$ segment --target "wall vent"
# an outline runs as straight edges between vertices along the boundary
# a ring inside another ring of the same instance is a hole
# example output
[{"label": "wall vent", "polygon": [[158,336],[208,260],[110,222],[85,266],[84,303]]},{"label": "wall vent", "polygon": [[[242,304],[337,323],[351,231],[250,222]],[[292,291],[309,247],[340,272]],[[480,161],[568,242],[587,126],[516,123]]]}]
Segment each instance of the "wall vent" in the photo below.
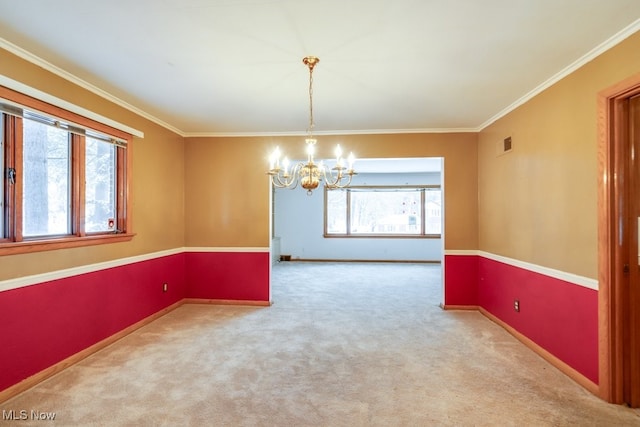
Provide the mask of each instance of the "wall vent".
[{"label": "wall vent", "polygon": [[504,152],[511,151],[512,147],[512,139],[509,135],[509,137],[505,138],[503,142],[503,150]]},{"label": "wall vent", "polygon": [[498,142],[497,147],[497,155],[501,155],[504,154],[511,152],[513,147],[512,144],[512,137],[510,136],[505,138],[504,139],[504,140]]}]

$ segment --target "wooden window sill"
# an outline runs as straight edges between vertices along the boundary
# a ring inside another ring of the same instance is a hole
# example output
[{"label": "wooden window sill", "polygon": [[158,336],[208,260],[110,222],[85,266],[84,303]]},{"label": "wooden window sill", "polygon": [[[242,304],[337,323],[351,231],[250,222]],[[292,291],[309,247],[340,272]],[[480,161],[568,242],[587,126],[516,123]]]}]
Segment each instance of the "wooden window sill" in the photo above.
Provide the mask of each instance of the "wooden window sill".
[{"label": "wooden window sill", "polygon": [[57,238],[34,240],[30,240],[19,242],[0,242],[0,256],[29,253],[62,249],[115,243],[131,241],[135,234],[129,233],[123,233],[121,234],[91,235],[82,237],[70,236]]}]

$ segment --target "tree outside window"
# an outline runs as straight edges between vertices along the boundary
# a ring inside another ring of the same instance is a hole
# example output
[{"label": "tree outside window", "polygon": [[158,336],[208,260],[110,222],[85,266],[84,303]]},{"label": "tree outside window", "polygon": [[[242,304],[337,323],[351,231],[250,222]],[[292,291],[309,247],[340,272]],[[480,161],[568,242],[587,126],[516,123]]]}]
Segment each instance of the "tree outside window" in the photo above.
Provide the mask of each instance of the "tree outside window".
[{"label": "tree outside window", "polygon": [[442,225],[441,214],[441,190],[439,186],[420,186],[414,187],[388,186],[363,186],[337,190],[325,189],[325,236],[330,237],[440,237]]}]

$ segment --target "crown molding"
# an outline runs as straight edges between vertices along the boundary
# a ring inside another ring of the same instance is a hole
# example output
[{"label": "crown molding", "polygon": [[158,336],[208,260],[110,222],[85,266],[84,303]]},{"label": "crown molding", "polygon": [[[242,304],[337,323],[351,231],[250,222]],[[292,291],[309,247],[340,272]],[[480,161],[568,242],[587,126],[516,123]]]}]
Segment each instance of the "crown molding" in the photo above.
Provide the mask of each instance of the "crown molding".
[{"label": "crown molding", "polygon": [[[305,132],[185,132],[138,108],[102,89],[60,68],[24,49],[0,37],[0,48],[6,50],[15,55],[99,96],[152,122],[185,138],[206,137],[270,137],[293,136],[305,136]],[[339,130],[314,132],[315,135],[324,135],[328,136],[337,135],[389,134],[406,134],[445,133],[471,133],[478,132],[480,128],[426,128],[424,129],[383,129],[361,130]]]},{"label": "crown molding", "polygon": [[478,127],[478,131],[481,131],[498,120],[533,98],[562,79],[605,52],[623,41],[640,30],[640,19],[638,19],[587,53],[577,60],[554,75],[489,119]]},{"label": "crown molding", "polygon": [[[66,101],[7,77],[0,74],[0,85],[20,93],[77,114],[122,131],[139,138],[144,138],[144,133],[127,125],[121,123]],[[12,105],[21,108],[30,109],[19,104],[11,102]]]},{"label": "crown molding", "polygon": [[[476,133],[481,130],[478,128],[425,128],[421,129],[383,129],[361,130],[344,130],[314,131],[313,136],[334,136],[357,135],[392,134],[422,134],[445,133]],[[297,131],[295,132],[203,132],[186,132],[182,135],[187,138],[204,137],[279,137],[290,136],[303,137],[309,135],[303,131]]]},{"label": "crown molding", "polygon": [[[146,119],[159,125],[179,135],[184,137],[184,132],[132,105],[102,89],[60,68],[24,49],[0,37],[0,48],[5,50],[70,82],[107,100]],[[36,90],[34,87],[30,89]]]},{"label": "crown molding", "polygon": [[[411,129],[381,129],[359,130],[336,130],[313,133],[317,135],[352,135],[375,134],[422,134],[445,133],[477,133],[481,131],[528,101],[543,91],[640,30],[640,19],[638,19],[536,87],[477,127],[469,128],[433,128]],[[0,37],[0,47],[21,58],[81,87],[103,98],[185,138],[208,137],[268,137],[291,136],[305,136],[304,132],[185,132],[130,104],[102,89],[66,71]]]}]

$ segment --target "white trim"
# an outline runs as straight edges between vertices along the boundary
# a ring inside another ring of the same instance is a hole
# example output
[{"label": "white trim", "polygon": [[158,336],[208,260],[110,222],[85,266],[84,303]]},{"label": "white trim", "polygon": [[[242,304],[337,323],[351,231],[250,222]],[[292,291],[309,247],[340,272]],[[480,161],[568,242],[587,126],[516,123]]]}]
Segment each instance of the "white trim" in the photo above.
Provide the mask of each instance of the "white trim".
[{"label": "white trim", "polygon": [[242,252],[253,253],[257,252],[262,253],[268,253],[271,249],[268,247],[187,247],[183,249],[186,252],[200,252],[217,253]]},{"label": "white trim", "polygon": [[[101,89],[50,63],[0,37],[0,48],[5,50],[66,80],[136,114],[156,123],[183,136],[178,130],[143,111]],[[87,111],[82,108],[68,103],[64,101],[11,79],[5,76],[0,76],[0,84],[9,88],[52,104],[127,132],[140,138],[145,137],[142,132],[110,120],[111,119],[103,118],[110,123],[105,122],[101,119],[92,117],[78,110]],[[89,113],[97,117],[103,117],[93,113]],[[39,94],[43,94],[47,99],[42,98]],[[60,105],[58,101],[65,105]],[[10,86],[16,84],[19,86]]]},{"label": "white trim", "polygon": [[[145,261],[172,255],[183,253],[205,252],[210,253],[239,253],[243,252],[252,253],[266,253],[270,252],[270,247],[183,247],[108,261],[39,274],[0,281],[0,292],[6,291],[45,282],[74,276]],[[598,290],[598,281],[593,279],[525,262],[478,250],[444,250],[444,256],[479,256],[537,273],[595,290]]]},{"label": "white trim", "polygon": [[[626,39],[640,29],[640,19],[638,19],[569,65],[475,128],[444,128],[422,129],[380,129],[316,132],[319,135],[397,134],[416,133],[479,133],[487,127],[587,63]],[[213,132],[185,132],[167,123],[95,86],[0,37],[0,48],[4,49],[17,56],[116,104],[173,132],[183,137],[255,137],[278,136],[299,136],[304,134],[297,132],[261,132],[235,133]]]},{"label": "white trim", "polygon": [[481,131],[501,118],[533,98],[565,77],[572,73],[598,56],[620,43],[633,34],[640,30],[640,19],[638,19],[584,55],[580,58],[533,89],[479,126],[479,131]]},{"label": "white trim", "polygon": [[[629,37],[640,29],[640,19],[638,19],[554,75],[501,111],[496,114],[480,125],[474,128],[444,128],[422,129],[380,129],[341,131],[314,132],[319,135],[343,135],[376,134],[434,133],[479,133],[487,127],[587,63]],[[208,132],[184,132],[169,124],[95,86],[0,37],[0,47],[19,57],[120,106],[167,129],[183,137],[254,137],[277,136],[299,136],[304,134],[297,132],[293,133],[283,132],[228,133]]]},{"label": "white trim", "polygon": [[[102,89],[60,68],[24,49],[0,37],[0,47],[17,56],[56,75],[103,98],[183,137],[252,137],[305,136],[304,132],[222,132],[185,132],[130,104]],[[448,133],[478,133],[481,128],[434,128],[432,129],[382,129],[360,130],[313,132],[317,135],[362,135],[373,134]],[[2,83],[3,76],[0,76],[0,84],[27,95],[32,96],[74,112],[73,107],[64,107],[54,102],[48,101],[37,95],[33,95],[31,91],[38,91],[25,85],[23,90],[8,85],[15,81],[4,77],[12,82]],[[137,134],[127,131],[137,136],[144,137]],[[112,126],[120,129],[120,127]]]},{"label": "white trim", "polygon": [[443,255],[448,255],[473,256],[477,256],[479,251],[475,250],[445,250]]},{"label": "white trim", "polygon": [[0,74],[0,85],[42,101],[53,105],[106,125],[125,132],[140,138],[144,138],[144,133],[140,131],[118,122],[66,101],[14,80]]},{"label": "white trim", "polygon": [[187,248],[183,247],[140,255],[103,262],[75,267],[11,279],[0,281],[0,292],[16,289],[54,280],[62,279],[79,275],[122,266],[188,252],[213,252],[217,253],[228,252],[245,252],[250,253],[261,252],[269,252],[269,247],[191,247]]},{"label": "white trim", "polygon": [[446,250],[445,255],[457,256],[464,255],[475,255],[496,261],[519,268],[540,274],[560,280],[594,290],[599,290],[599,284],[597,280],[550,268],[522,261],[494,254],[477,250]]},{"label": "white trim", "polygon": [[[418,129],[377,129],[355,130],[336,130],[314,131],[314,135],[321,136],[367,135],[380,134],[423,134],[446,133],[476,133],[480,131],[480,128],[422,128]],[[263,137],[308,136],[304,131],[297,131],[293,132],[201,132],[186,132],[181,135],[185,137]]]},{"label": "white trim", "polygon": [[40,283],[61,279],[111,268],[124,266],[130,264],[136,263],[177,254],[184,252],[184,248],[178,248],[167,250],[103,262],[44,273],[0,281],[0,292],[33,285]]}]

